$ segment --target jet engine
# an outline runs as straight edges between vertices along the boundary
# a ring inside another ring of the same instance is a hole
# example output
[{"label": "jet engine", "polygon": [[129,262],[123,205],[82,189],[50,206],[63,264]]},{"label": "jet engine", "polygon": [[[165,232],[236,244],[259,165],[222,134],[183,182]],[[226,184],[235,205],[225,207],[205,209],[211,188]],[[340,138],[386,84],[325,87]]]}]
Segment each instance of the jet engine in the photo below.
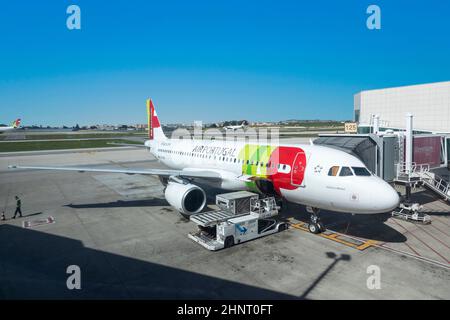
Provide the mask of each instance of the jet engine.
[{"label": "jet engine", "polygon": [[189,215],[201,212],[204,208],[206,204],[206,195],[203,189],[193,184],[189,183],[182,183],[171,181],[169,181],[165,190],[165,197],[169,204],[175,208],[184,216],[189,216]]}]

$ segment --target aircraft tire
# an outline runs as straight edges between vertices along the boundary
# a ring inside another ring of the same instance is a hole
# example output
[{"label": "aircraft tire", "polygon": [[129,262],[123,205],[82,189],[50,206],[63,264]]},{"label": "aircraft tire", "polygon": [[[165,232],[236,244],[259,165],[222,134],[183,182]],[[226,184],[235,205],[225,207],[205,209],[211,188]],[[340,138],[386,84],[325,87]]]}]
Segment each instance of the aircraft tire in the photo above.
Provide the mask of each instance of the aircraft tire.
[{"label": "aircraft tire", "polygon": [[326,229],[322,222],[318,222],[317,224],[319,229],[319,232],[322,232],[326,230]]},{"label": "aircraft tire", "polygon": [[310,223],[308,226],[309,231],[314,234],[318,234],[320,231],[319,226],[315,223]]}]

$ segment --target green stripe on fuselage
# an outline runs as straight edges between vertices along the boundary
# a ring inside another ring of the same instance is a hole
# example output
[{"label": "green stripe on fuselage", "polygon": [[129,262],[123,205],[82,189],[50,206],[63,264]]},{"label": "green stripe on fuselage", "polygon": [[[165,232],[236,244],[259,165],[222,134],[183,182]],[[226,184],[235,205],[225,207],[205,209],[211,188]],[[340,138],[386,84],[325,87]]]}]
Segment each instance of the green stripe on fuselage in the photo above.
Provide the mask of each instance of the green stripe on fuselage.
[{"label": "green stripe on fuselage", "polygon": [[[242,173],[248,175],[259,177],[266,178],[268,177],[266,164],[267,164],[273,151],[276,147],[268,145],[262,145],[246,144],[239,152],[237,159],[244,160],[242,167]],[[247,187],[251,190],[258,191],[255,182],[246,182]],[[265,165],[261,166],[261,161]],[[247,164],[247,160],[249,160],[249,164]],[[258,165],[255,164],[258,163]]]}]

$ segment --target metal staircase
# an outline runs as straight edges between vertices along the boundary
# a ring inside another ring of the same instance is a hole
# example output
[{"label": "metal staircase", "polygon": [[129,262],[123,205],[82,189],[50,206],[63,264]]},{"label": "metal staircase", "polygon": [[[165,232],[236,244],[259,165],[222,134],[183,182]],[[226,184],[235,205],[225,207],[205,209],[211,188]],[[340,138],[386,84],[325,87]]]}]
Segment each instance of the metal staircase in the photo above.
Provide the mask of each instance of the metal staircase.
[{"label": "metal staircase", "polygon": [[433,173],[429,172],[423,172],[421,175],[421,180],[426,187],[427,187],[445,199],[445,200],[450,202],[450,184],[445,180],[439,176]]},{"label": "metal staircase", "polygon": [[450,186],[449,182],[434,173],[430,172],[430,168],[428,164],[422,164],[418,165],[413,162],[409,171],[405,163],[397,163],[397,175],[395,180],[399,182],[412,184],[414,186],[420,183],[425,186],[436,194],[440,196],[446,200],[450,202]]}]

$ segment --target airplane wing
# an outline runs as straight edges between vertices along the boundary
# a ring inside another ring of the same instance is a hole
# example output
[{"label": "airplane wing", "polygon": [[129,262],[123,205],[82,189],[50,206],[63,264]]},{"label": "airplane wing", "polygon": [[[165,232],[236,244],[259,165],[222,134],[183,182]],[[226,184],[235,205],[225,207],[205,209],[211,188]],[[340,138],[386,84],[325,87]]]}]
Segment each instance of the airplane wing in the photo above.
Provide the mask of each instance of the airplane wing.
[{"label": "airplane wing", "polygon": [[110,145],[123,146],[130,147],[145,148],[149,148],[143,144],[134,144],[128,143],[130,144],[124,143],[116,143],[113,142],[109,143],[106,144]]},{"label": "airplane wing", "polygon": [[144,175],[169,176],[175,176],[191,178],[217,179],[221,179],[220,174],[212,170],[193,170],[187,169],[183,170],[161,169],[115,169],[84,167],[71,167],[49,166],[29,166],[11,165],[7,167],[10,169],[24,169],[47,170],[72,171],[81,172],[91,172],[114,173],[121,173],[131,175],[137,174]]}]

